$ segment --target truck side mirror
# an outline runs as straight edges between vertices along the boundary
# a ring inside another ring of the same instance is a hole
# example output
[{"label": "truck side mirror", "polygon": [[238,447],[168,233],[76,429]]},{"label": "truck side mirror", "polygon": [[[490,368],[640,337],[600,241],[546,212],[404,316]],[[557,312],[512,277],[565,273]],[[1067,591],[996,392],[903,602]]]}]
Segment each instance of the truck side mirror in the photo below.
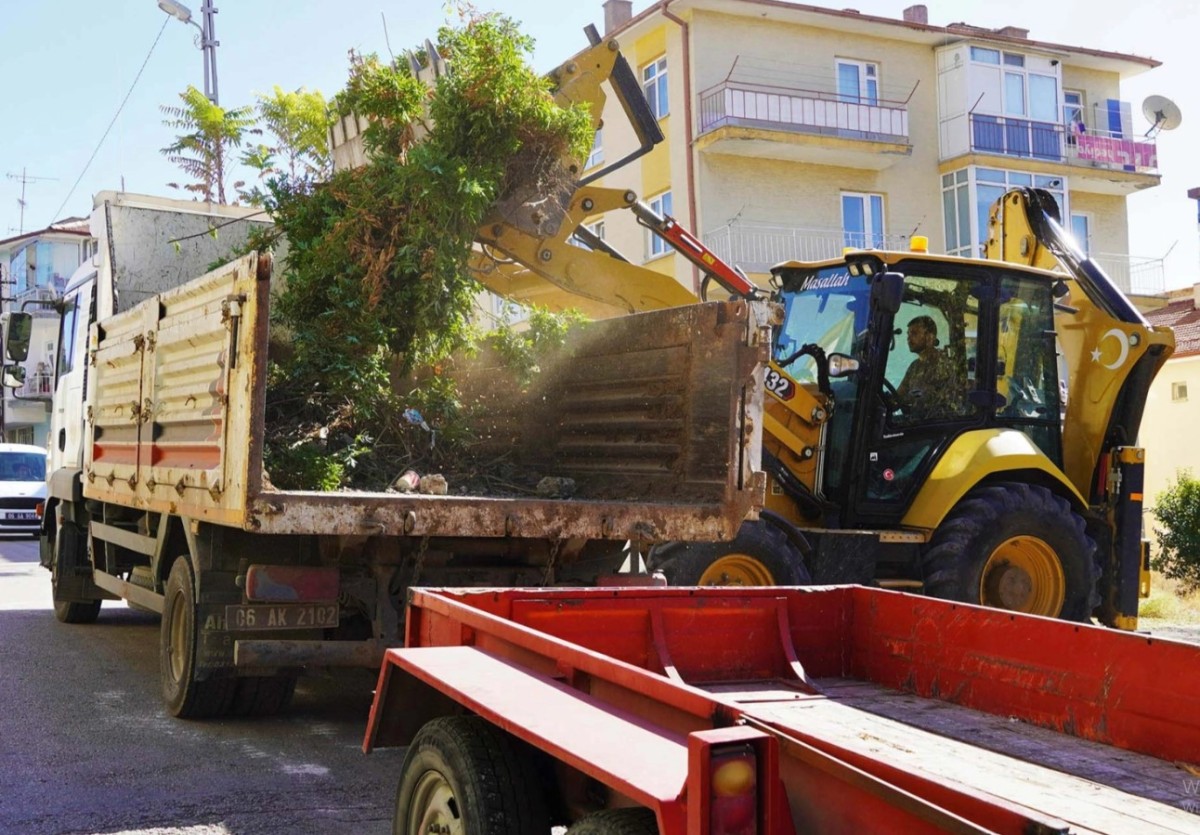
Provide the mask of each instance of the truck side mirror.
[{"label": "truck side mirror", "polygon": [[19,365],[5,365],[0,373],[0,381],[4,387],[16,389],[22,387],[26,381],[26,372],[25,368]]},{"label": "truck side mirror", "polygon": [[903,298],[904,284],[904,274],[895,272],[884,272],[874,276],[871,286],[871,304],[885,312],[893,315],[899,312]]},{"label": "truck side mirror", "polygon": [[[32,315],[24,312],[9,312],[4,329],[4,342],[5,354],[4,359],[19,362],[25,361],[28,357],[32,334]],[[8,369],[7,365],[4,370],[7,375]]]}]

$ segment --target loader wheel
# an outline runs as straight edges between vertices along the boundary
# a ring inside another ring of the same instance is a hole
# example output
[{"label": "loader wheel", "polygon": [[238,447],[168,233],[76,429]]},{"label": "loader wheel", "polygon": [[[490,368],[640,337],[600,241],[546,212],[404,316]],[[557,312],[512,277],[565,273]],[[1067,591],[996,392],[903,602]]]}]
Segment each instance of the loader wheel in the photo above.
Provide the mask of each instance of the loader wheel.
[{"label": "loader wheel", "polygon": [[166,586],[160,636],[160,676],[163,696],[169,713],[180,718],[209,718],[226,714],[232,706],[238,683],[236,677],[196,680],[196,662],[198,647],[197,609],[193,572],[188,557],[178,557],[172,565]]},{"label": "loader wheel", "polygon": [[590,814],[576,822],[567,829],[566,835],[658,835],[659,831],[655,814],[651,809],[638,807],[634,808],[610,809]]},{"label": "loader wheel", "polygon": [[810,583],[811,579],[799,550],[777,526],[761,521],[744,523],[735,539],[727,543],[696,543],[674,542],[652,548],[647,561],[649,570],[662,570],[671,586],[745,586],[804,585]]},{"label": "loader wheel", "polygon": [[1101,571],[1095,560],[1096,543],[1086,534],[1084,520],[1073,511],[1066,500],[1041,487],[1013,482],[976,488],[965,496],[936,530],[922,556],[926,592],[932,596],[1025,613],[1086,622],[1100,601],[1097,584]]},{"label": "loader wheel", "polygon": [[74,571],[74,566],[85,560],[85,555],[81,553],[85,540],[78,526],[70,522],[64,522],[57,532],[57,536],[52,540],[53,556],[50,563],[53,603],[56,618],[61,622],[71,624],[90,624],[97,620],[101,607],[101,599],[83,600],[59,599],[64,596],[62,571]]},{"label": "loader wheel", "polygon": [[397,794],[393,831],[397,835],[413,833],[446,832],[464,835],[521,835],[550,832],[550,820],[542,787],[527,746],[478,716],[454,716],[435,719],[422,726],[407,749]]}]

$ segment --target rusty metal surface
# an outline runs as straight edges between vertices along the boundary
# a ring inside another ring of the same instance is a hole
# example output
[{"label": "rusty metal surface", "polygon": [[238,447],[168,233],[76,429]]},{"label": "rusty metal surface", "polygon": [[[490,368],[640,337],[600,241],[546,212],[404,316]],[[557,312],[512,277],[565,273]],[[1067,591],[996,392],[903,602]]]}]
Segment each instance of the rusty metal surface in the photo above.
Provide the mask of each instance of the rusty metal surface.
[{"label": "rusty metal surface", "polygon": [[569,477],[578,485],[573,499],[553,499],[353,493],[263,492],[251,497],[247,529],[264,532],[381,535],[631,539],[648,541],[732,539],[742,521],[762,507],[766,477],[757,469],[761,451],[762,375],[767,353],[767,305],[727,302],[683,307],[591,323],[566,344],[556,365],[545,365],[536,386],[523,389],[500,368],[484,364],[457,374],[462,400],[476,407],[474,430],[482,440],[476,451],[482,457],[504,454],[516,465],[546,476]]},{"label": "rusty metal surface", "polygon": [[577,488],[570,499],[274,491],[261,489],[263,409],[267,355],[268,261],[249,256],[108,320],[95,333],[95,392],[84,484],[85,496],[151,510],[172,513],[256,532],[353,535],[631,539],[732,539],[743,520],[754,515],[764,499],[765,477],[758,469],[761,448],[762,376],[768,354],[770,305],[737,301],[694,305],[590,323],[576,330],[530,386],[522,386],[496,366],[476,365],[456,373],[464,401],[472,404],[481,457],[502,453],[524,471],[573,480]]}]

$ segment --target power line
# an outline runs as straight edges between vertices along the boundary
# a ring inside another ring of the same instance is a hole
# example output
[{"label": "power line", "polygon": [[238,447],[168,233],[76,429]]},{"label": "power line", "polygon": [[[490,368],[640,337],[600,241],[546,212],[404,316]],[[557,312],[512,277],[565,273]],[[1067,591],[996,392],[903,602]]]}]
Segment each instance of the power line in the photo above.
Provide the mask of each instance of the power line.
[{"label": "power line", "polygon": [[171,17],[164,17],[162,26],[150,48],[130,87],[105,131],[96,146],[84,167],[59,208],[46,226],[49,227],[60,214],[68,202],[102,146],[132,93],[149,61],[151,56]]}]

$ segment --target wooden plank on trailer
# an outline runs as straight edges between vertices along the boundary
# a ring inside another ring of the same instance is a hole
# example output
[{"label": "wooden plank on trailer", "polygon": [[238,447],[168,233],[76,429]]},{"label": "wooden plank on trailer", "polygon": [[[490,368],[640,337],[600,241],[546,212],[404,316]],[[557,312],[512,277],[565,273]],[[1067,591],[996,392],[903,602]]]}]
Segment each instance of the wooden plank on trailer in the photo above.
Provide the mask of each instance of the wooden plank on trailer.
[{"label": "wooden plank on trailer", "polygon": [[863,682],[838,679],[818,679],[826,698],[788,699],[773,703],[759,701],[750,693],[742,706],[748,714],[804,739],[815,738],[884,761],[909,772],[960,786],[966,791],[999,798],[1068,821],[1079,831],[1193,833],[1200,829],[1200,817],[1188,811],[1196,800],[1187,793],[1189,773],[1160,760],[940,701],[913,696]]}]

